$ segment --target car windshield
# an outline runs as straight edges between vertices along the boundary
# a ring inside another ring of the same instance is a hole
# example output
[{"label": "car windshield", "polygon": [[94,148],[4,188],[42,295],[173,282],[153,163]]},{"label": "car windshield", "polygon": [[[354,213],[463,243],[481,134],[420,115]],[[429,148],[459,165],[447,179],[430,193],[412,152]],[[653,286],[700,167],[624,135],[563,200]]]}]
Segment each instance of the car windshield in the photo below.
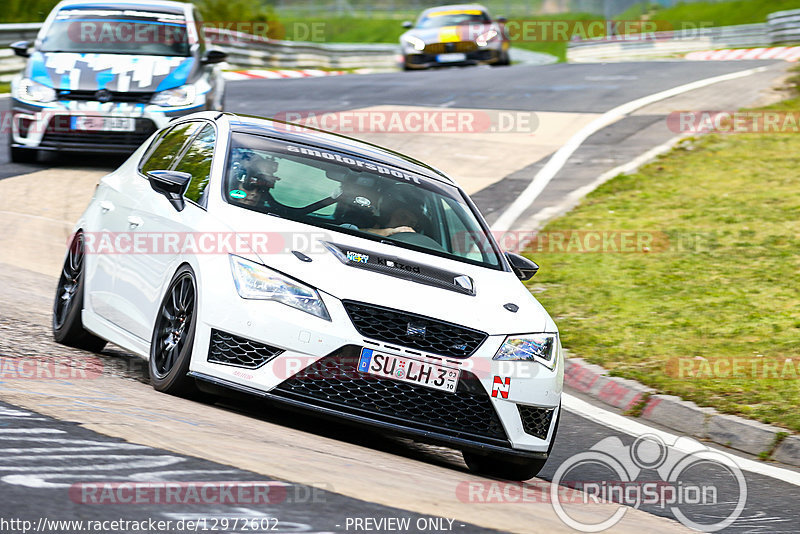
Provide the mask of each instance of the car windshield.
[{"label": "car windshield", "polygon": [[444,11],[432,12],[425,15],[418,21],[416,27],[421,29],[472,24],[486,24],[490,23],[489,17],[484,13],[478,10],[467,10],[465,11]]},{"label": "car windshield", "polygon": [[63,9],[57,14],[43,39],[41,48],[41,52],[63,52],[148,55],[163,56],[189,56],[190,51],[185,18],[181,15],[176,14],[145,12],[132,10],[90,9]]},{"label": "car windshield", "polygon": [[234,133],[223,188],[224,197],[231,205],[378,241],[388,241],[398,246],[497,269],[501,265],[496,248],[458,189],[450,185],[368,160],[320,149],[275,140],[252,134]]}]

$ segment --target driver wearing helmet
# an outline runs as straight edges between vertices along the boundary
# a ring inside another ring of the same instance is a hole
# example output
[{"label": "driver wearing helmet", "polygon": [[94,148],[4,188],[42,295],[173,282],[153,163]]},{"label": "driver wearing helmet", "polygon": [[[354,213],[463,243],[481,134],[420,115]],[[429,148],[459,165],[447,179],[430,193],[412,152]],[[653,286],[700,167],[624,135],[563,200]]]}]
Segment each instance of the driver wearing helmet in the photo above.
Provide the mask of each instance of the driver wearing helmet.
[{"label": "driver wearing helmet", "polygon": [[424,224],[427,219],[425,215],[423,202],[414,195],[404,183],[387,193],[381,204],[381,212],[384,228],[373,228],[366,231],[387,237],[401,233],[424,233]]},{"label": "driver wearing helmet", "polygon": [[239,199],[238,202],[256,208],[262,208],[269,207],[274,204],[270,190],[272,189],[280,178],[275,176],[278,166],[277,162],[271,158],[263,158],[256,155],[247,154],[237,163],[239,187],[247,193],[246,197]]}]

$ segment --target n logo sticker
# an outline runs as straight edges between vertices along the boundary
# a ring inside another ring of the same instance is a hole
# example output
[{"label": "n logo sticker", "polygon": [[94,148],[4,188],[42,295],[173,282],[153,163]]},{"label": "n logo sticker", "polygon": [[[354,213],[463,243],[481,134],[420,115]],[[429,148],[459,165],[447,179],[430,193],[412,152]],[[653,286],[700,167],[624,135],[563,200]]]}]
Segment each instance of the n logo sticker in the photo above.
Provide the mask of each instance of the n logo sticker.
[{"label": "n logo sticker", "polygon": [[493,380],[492,391],[492,397],[498,397],[498,393],[503,399],[507,399],[509,394],[511,377],[502,378],[498,376],[494,376]]}]

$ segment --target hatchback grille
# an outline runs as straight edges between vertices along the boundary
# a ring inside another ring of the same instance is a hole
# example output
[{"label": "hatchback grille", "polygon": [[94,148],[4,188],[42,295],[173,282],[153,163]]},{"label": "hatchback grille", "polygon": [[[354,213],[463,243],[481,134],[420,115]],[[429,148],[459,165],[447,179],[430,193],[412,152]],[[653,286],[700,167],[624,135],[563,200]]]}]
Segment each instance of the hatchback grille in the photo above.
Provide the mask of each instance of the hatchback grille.
[{"label": "hatchback grille", "polygon": [[422,53],[431,54],[456,53],[466,53],[474,51],[478,48],[477,44],[473,41],[461,41],[463,42],[441,43],[434,43],[426,45]]},{"label": "hatchback grille", "polygon": [[[104,101],[109,102],[132,103],[142,103],[146,104],[150,102],[153,92],[115,92],[111,91],[106,93]],[[90,101],[99,101],[97,94],[99,91],[71,90],[58,90],[58,96],[59,100]]]},{"label": "hatchback grille", "polygon": [[445,392],[418,385],[361,373],[357,370],[359,347],[348,346],[316,362],[272,390],[272,394],[339,411],[420,430],[437,432],[445,435],[508,447],[507,437],[490,399],[474,374],[461,370],[457,392]]},{"label": "hatchback grille", "polygon": [[69,115],[56,115],[50,120],[42,138],[41,145],[45,147],[50,147],[62,145],[88,144],[99,145],[110,145],[121,148],[129,147],[136,148],[149,138],[156,129],[155,124],[149,119],[135,118],[135,130],[130,132],[71,130],[71,119]]},{"label": "hatchback grille", "polygon": [[520,414],[524,430],[527,434],[532,435],[541,439],[546,439],[548,434],[554,410],[518,404],[517,407]]},{"label": "hatchback grille", "polygon": [[358,332],[365,337],[445,356],[463,358],[472,355],[487,337],[486,333],[424,316],[352,301],[343,301],[345,309]]},{"label": "hatchback grille", "polygon": [[212,328],[211,339],[207,360],[211,362],[252,369],[258,368],[283,352],[283,350],[261,343],[213,329]]}]

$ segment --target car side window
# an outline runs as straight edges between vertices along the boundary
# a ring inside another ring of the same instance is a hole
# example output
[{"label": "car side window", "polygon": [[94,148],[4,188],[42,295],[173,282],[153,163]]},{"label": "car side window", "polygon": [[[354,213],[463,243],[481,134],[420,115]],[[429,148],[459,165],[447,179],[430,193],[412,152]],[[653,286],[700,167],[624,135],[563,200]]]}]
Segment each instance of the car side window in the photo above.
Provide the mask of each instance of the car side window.
[{"label": "car side window", "polygon": [[173,170],[190,173],[192,178],[183,197],[199,205],[203,205],[205,195],[209,180],[216,136],[214,127],[210,124],[206,124],[194,138]]},{"label": "car side window", "polygon": [[157,145],[152,149],[142,162],[139,169],[143,173],[154,170],[166,170],[170,169],[184,146],[188,141],[200,127],[203,123],[193,122],[187,122],[174,127],[156,141]]}]

